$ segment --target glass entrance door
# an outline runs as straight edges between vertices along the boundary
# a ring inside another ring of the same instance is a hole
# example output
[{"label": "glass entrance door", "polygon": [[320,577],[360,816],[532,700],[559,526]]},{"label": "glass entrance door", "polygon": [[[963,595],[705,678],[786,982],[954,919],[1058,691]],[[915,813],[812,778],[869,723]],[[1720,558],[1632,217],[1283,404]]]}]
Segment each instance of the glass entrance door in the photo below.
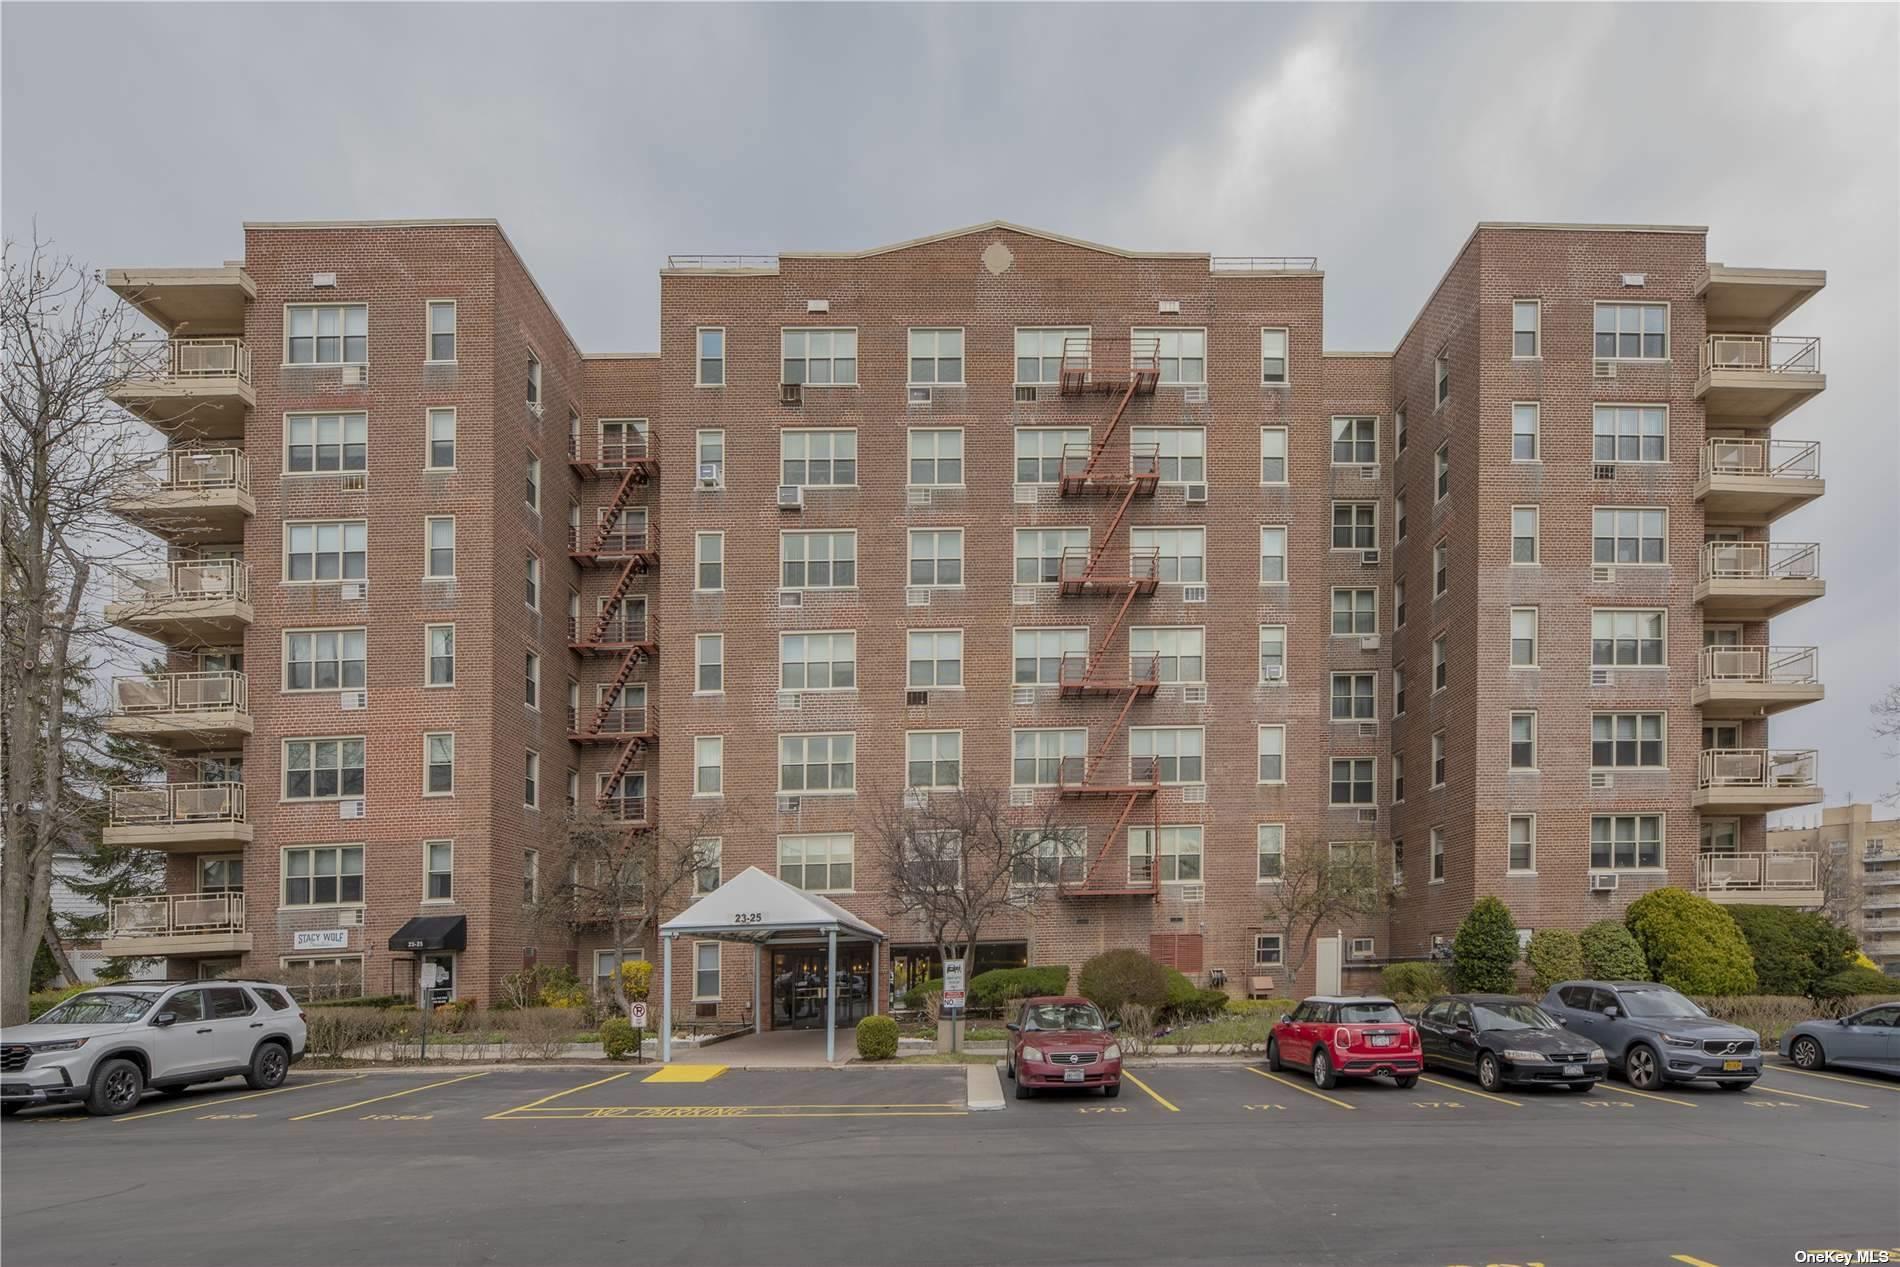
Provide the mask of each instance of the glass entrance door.
[{"label": "glass entrance door", "polygon": [[[773,1029],[822,1029],[826,1021],[827,993],[825,985],[826,947],[774,948],[771,952],[771,990],[772,1024]],[[870,989],[873,947],[868,943],[843,943],[838,946],[837,1023],[841,1029],[852,1025],[870,1012]]]}]

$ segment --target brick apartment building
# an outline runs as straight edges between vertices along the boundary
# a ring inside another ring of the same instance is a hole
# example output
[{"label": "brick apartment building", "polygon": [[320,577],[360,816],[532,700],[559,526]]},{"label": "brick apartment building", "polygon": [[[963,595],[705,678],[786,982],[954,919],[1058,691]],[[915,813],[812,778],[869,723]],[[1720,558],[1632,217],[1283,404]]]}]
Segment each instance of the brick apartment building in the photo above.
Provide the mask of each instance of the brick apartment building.
[{"label": "brick apartment building", "polygon": [[[303,973],[375,994],[424,987],[482,1000],[528,960],[599,972],[599,934],[537,922],[569,807],[604,802],[629,823],[717,834],[717,882],[752,866],[828,895],[890,935],[881,980],[928,968],[921,930],[889,910],[866,831],[876,803],[956,785],[1004,788],[1027,815],[1054,801],[1076,836],[1048,860],[1052,894],[981,950],[980,963],[1077,963],[1104,947],[1142,946],[1232,990],[1296,990],[1260,900],[1290,842],[1324,842],[1391,868],[1389,912],[1342,931],[1349,969],[1433,952],[1482,894],[1503,896],[1526,927],[1584,925],[1665,882],[1736,900],[1814,901],[1814,854],[1765,851],[1765,813],[1819,802],[1815,753],[1772,750],[1766,717],[1821,696],[1815,649],[1772,647],[1768,619],[1822,593],[1817,546],[1769,540],[1771,522],[1823,491],[1816,448],[1770,428],[1824,386],[1817,342],[1774,332],[1825,275],[1709,263],[1701,228],[1480,224],[1392,353],[1323,348],[1323,275],[1312,260],[1124,251],[998,223],[857,253],[673,258],[662,272],[659,353],[591,356],[578,349],[495,223],[247,224],[244,260],[215,269],[114,271],[107,280],[167,334],[117,396],[176,446],[115,508],[158,534],[171,562],[123,582],[109,614],[168,647],[170,674],[116,684],[116,725],[176,754],[170,784],[113,791],[111,838],[171,853],[170,899],[126,904],[111,941],[193,972]],[[751,1007],[752,955],[712,942],[677,948],[675,997],[731,1018]],[[809,979],[823,958],[775,950],[773,982]],[[869,943],[841,951],[850,973],[868,970]],[[769,1023],[807,1020],[788,991]]]}]

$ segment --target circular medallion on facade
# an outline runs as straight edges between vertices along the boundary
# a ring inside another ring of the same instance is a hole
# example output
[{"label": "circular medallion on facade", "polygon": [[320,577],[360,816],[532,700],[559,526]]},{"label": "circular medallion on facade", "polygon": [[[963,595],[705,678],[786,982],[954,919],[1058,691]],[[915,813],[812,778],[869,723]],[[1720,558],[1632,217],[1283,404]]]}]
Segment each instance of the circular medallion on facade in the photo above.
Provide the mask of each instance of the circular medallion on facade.
[{"label": "circular medallion on facade", "polygon": [[997,241],[987,246],[980,257],[984,266],[992,275],[999,275],[1009,270],[1013,264],[1013,253],[1003,242]]}]

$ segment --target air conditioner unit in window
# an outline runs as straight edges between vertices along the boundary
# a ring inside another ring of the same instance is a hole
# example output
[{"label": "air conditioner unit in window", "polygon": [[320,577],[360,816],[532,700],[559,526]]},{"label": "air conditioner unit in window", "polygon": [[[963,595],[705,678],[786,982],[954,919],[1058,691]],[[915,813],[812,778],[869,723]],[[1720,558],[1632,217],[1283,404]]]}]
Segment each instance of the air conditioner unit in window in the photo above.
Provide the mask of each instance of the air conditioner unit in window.
[{"label": "air conditioner unit in window", "polygon": [[1617,467],[1613,464],[1594,464],[1592,479],[1599,481],[1611,481],[1617,478]]},{"label": "air conditioner unit in window", "polygon": [[1182,693],[1182,703],[1190,705],[1205,705],[1208,700],[1208,687],[1204,684],[1184,684],[1181,689]]},{"label": "air conditioner unit in window", "polygon": [[1011,807],[1022,807],[1034,805],[1034,790],[1030,788],[1011,788],[1009,796],[1009,803]]},{"label": "air conditioner unit in window", "polygon": [[1381,552],[1377,549],[1368,549],[1361,552],[1361,561],[1363,566],[1377,566],[1381,560]]},{"label": "air conditioner unit in window", "polygon": [[776,809],[778,813],[783,814],[797,813],[800,809],[800,798],[796,795],[778,794],[776,801]]},{"label": "air conditioner unit in window", "polygon": [[341,927],[363,927],[363,907],[348,907],[337,910],[335,923]]},{"label": "air conditioner unit in window", "polygon": [[1181,902],[1185,904],[1202,904],[1205,900],[1205,884],[1195,883],[1177,886]]},{"label": "air conditioner unit in window", "polygon": [[1593,687],[1606,686],[1612,686],[1615,682],[1615,675],[1613,670],[1604,668],[1591,668],[1589,676],[1589,685]]},{"label": "air conditioner unit in window", "polygon": [[1013,503],[1024,505],[1035,505],[1039,499],[1039,486],[1032,484],[1019,484],[1014,485],[1013,492]]},{"label": "air conditioner unit in window", "polygon": [[1204,603],[1208,601],[1208,586],[1203,585],[1183,585],[1182,590],[1182,602],[1187,603]]},{"label": "air conditioner unit in window", "polygon": [[802,711],[802,697],[799,692],[791,691],[779,691],[777,698],[777,704],[779,711]]},{"label": "air conditioner unit in window", "polygon": [[830,310],[830,304],[828,299],[807,299],[806,304],[806,313],[811,314],[828,314]]},{"label": "air conditioner unit in window", "polygon": [[904,797],[904,808],[914,810],[921,810],[927,807],[929,800],[929,792],[925,789],[913,788],[905,790]]},{"label": "air conditioner unit in window", "polygon": [[345,365],[341,367],[340,382],[342,386],[365,386],[367,382],[367,367],[363,365]]},{"label": "air conditioner unit in window", "polygon": [[782,510],[802,510],[804,502],[804,487],[797,485],[782,485],[777,487],[777,507]]},{"label": "air conditioner unit in window", "polygon": [[1207,800],[1207,785],[1203,783],[1182,785],[1181,794],[1183,804],[1205,804]]},{"label": "air conditioner unit in window", "polygon": [[1375,465],[1364,465],[1359,468],[1361,480],[1376,481],[1379,475],[1379,468]]},{"label": "air conditioner unit in window", "polygon": [[700,489],[715,490],[721,486],[721,470],[719,464],[713,463],[699,465],[697,485]]},{"label": "air conditioner unit in window", "polygon": [[1196,504],[1205,504],[1208,499],[1208,486],[1202,482],[1197,484],[1188,484],[1184,486],[1184,502],[1191,505]]},{"label": "air conditioner unit in window", "polygon": [[1012,588],[1012,605],[1033,605],[1037,600],[1037,590],[1033,587],[1017,586]]},{"label": "air conditioner unit in window", "polygon": [[929,488],[915,488],[907,490],[906,501],[908,507],[930,507],[933,503],[933,490]]},{"label": "air conditioner unit in window", "polygon": [[1594,790],[1611,789],[1614,785],[1614,775],[1607,772],[1591,772],[1589,787]]},{"label": "air conditioner unit in window", "polygon": [[1016,386],[1014,392],[1014,399],[1016,403],[1035,403],[1038,399],[1038,388],[1034,386]]},{"label": "air conditioner unit in window", "polygon": [[1179,315],[1181,311],[1180,300],[1159,300],[1157,304],[1157,312],[1162,315]]},{"label": "air conditioner unit in window", "polygon": [[1593,377],[1599,379],[1615,379],[1617,375],[1617,364],[1612,361],[1596,361],[1593,365]]},{"label": "air conditioner unit in window", "polygon": [[338,596],[341,601],[363,601],[367,599],[368,591],[368,585],[366,581],[346,581],[339,585]]},{"label": "air conditioner unit in window", "polygon": [[1378,815],[1377,808],[1360,808],[1356,814],[1356,821],[1360,823],[1376,823]]},{"label": "air conditioner unit in window", "polygon": [[1378,651],[1381,645],[1380,635],[1376,634],[1360,635],[1359,644],[1361,651]]},{"label": "air conditioner unit in window", "polygon": [[927,587],[906,587],[906,605],[913,607],[929,606],[931,602],[931,590]]},{"label": "air conditioner unit in window", "polygon": [[782,609],[796,609],[802,607],[803,592],[799,590],[780,590],[778,594],[778,606]]},{"label": "air conditioner unit in window", "polygon": [[1012,705],[1020,707],[1033,706],[1036,702],[1036,688],[1032,685],[1017,685],[1012,688]]},{"label": "air conditioner unit in window", "polygon": [[1593,565],[1592,572],[1592,582],[1613,582],[1616,578],[1616,570],[1614,565]]},{"label": "air conditioner unit in window", "polygon": [[790,406],[796,406],[802,404],[802,384],[784,383],[781,387],[781,403]]},{"label": "air conditioner unit in window", "polygon": [[354,820],[364,818],[366,813],[366,804],[364,798],[352,798],[339,801],[338,806],[339,818],[343,820]]},{"label": "air conditioner unit in window", "polygon": [[364,710],[367,706],[367,692],[362,690],[341,692],[338,698],[339,709],[345,711]]},{"label": "air conditioner unit in window", "polygon": [[928,387],[910,387],[907,391],[907,403],[912,406],[929,406],[932,402],[932,389]]},{"label": "air conditioner unit in window", "polygon": [[1186,386],[1183,391],[1183,403],[1204,404],[1208,399],[1208,388],[1204,385]]},{"label": "air conditioner unit in window", "polygon": [[368,478],[366,473],[360,472],[350,472],[342,475],[340,481],[340,492],[367,492]]},{"label": "air conditioner unit in window", "polygon": [[1263,681],[1271,683],[1281,682],[1284,678],[1284,667],[1280,665],[1269,665],[1263,671]]},{"label": "air conditioner unit in window", "polygon": [[1359,723],[1358,730],[1359,735],[1364,738],[1372,738],[1378,735],[1379,728],[1377,721],[1363,721]]},{"label": "air conditioner unit in window", "polygon": [[1595,892],[1612,892],[1617,890],[1619,879],[1618,875],[1612,872],[1600,872],[1590,874],[1590,891]]},{"label": "air conditioner unit in window", "polygon": [[907,690],[905,694],[905,703],[907,707],[923,707],[929,704],[930,694],[928,690]]}]

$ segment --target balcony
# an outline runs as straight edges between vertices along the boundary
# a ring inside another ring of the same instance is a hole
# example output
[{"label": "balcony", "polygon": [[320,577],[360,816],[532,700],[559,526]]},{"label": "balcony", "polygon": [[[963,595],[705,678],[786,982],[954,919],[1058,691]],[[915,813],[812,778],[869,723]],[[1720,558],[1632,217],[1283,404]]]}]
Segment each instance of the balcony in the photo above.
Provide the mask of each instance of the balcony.
[{"label": "balcony", "polygon": [[1824,794],[1818,783],[1818,756],[1814,750],[1711,749],[1699,753],[1697,786],[1692,799],[1693,807],[1707,815],[1757,814],[1819,804]]},{"label": "balcony", "polygon": [[240,560],[219,559],[179,561],[119,576],[113,601],[106,603],[105,619],[162,641],[216,645],[251,623],[254,616],[248,588],[249,566]]},{"label": "balcony", "polygon": [[110,911],[110,925],[101,949],[114,956],[175,957],[248,953],[252,948],[252,936],[246,929],[244,895],[240,890],[113,899]]},{"label": "balcony", "polygon": [[1823,495],[1826,487],[1819,473],[1819,443],[1719,437],[1708,441],[1702,448],[1695,495],[1712,521],[1763,526]]},{"label": "balcony", "polygon": [[120,382],[107,394],[114,402],[158,429],[212,439],[231,439],[243,435],[247,413],[256,405],[252,383],[250,350],[242,337],[224,338],[178,338],[139,345],[131,352]]},{"label": "balcony", "polygon": [[1695,387],[1696,397],[1704,402],[1709,426],[1766,427],[1826,388],[1826,378],[1820,369],[1820,339],[1756,334],[1719,333],[1706,336],[1700,370]]},{"label": "balcony", "polygon": [[253,828],[247,817],[244,785],[235,783],[169,783],[118,786],[108,790],[108,822],[102,836],[105,844],[192,853],[243,846],[253,839]]},{"label": "balcony", "polygon": [[213,268],[117,269],[106,271],[106,286],[153,322],[171,332],[231,333],[244,329],[248,306],[256,297],[256,286],[247,272],[239,264]]},{"label": "balcony", "polygon": [[1121,697],[1132,694],[1142,698],[1153,696],[1157,692],[1160,681],[1160,655],[1129,654],[1127,679],[1120,679],[1109,665],[1119,666],[1119,658],[1109,656],[1106,663],[1094,665],[1095,672],[1091,673],[1091,656],[1081,653],[1069,653],[1061,657],[1058,673],[1058,685],[1061,696],[1079,696],[1099,694]]},{"label": "balcony", "polygon": [[248,459],[241,449],[184,447],[168,451],[128,481],[126,487],[110,499],[110,510],[156,534],[176,540],[189,539],[233,540],[241,538],[246,520],[255,515],[255,501],[249,486]]},{"label": "balcony", "polygon": [[1745,621],[1769,619],[1825,594],[1825,582],[1820,578],[1817,543],[1717,541],[1705,543],[1699,555],[1695,600],[1702,605],[1704,621]]},{"label": "balcony", "polygon": [[177,749],[230,748],[254,731],[248,708],[246,677],[240,672],[182,672],[143,677],[121,677],[114,680],[112,713],[105,721],[105,730],[110,734],[170,745]]},{"label": "balcony", "polygon": [[1799,906],[1817,906],[1823,898],[1818,879],[1818,855],[1810,852],[1755,852],[1751,853],[1701,853],[1697,859],[1696,892],[1718,903]]},{"label": "balcony", "polygon": [[1765,716],[1822,699],[1825,691],[1818,678],[1818,649],[1814,647],[1707,646],[1699,653],[1697,682],[1691,700],[1701,709],[1705,719],[1745,719]]},{"label": "balcony", "polygon": [[1705,320],[1710,328],[1767,332],[1825,287],[1825,270],[1734,268],[1710,261],[1707,277],[1698,291],[1705,304]]}]

